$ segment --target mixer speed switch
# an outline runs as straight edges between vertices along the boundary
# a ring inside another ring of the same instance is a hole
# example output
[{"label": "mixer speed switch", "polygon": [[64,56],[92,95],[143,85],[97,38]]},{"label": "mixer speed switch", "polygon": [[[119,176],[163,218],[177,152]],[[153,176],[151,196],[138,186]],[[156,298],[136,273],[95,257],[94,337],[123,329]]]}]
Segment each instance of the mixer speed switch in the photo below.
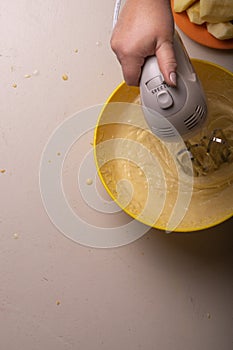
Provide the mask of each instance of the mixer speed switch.
[{"label": "mixer speed switch", "polygon": [[173,104],[173,99],[170,93],[166,90],[161,90],[163,91],[159,91],[156,96],[157,96],[157,101],[160,108],[165,109],[170,108]]}]

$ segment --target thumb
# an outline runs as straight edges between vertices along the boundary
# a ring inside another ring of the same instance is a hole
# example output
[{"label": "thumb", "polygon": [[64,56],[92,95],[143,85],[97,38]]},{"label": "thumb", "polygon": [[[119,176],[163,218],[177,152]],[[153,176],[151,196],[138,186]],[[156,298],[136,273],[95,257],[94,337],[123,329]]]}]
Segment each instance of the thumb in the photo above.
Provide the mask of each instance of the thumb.
[{"label": "thumb", "polygon": [[166,82],[170,85],[175,86],[176,84],[176,71],[177,65],[173,44],[171,41],[164,41],[156,50],[156,55],[158,62],[158,64]]}]

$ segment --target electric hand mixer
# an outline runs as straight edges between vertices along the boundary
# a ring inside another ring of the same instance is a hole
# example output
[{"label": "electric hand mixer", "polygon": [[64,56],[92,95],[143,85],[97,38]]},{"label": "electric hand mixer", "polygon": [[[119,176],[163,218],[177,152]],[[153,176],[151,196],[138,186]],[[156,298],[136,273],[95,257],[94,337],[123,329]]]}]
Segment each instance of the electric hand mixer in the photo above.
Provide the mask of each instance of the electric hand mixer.
[{"label": "electric hand mixer", "polygon": [[174,141],[179,135],[186,139],[198,132],[205,122],[207,115],[207,109],[204,92],[186,51],[182,42],[177,32],[175,32],[174,39],[174,47],[177,64],[177,86],[173,87],[166,84],[159,68],[157,60],[155,56],[148,57],[142,69],[140,84],[140,91],[141,101],[145,118],[149,127],[154,134],[165,141]]},{"label": "electric hand mixer", "polygon": [[[177,87],[172,87],[167,85],[159,68],[157,60],[155,56],[148,57],[143,67],[140,82],[140,94],[145,118],[150,129],[155,134],[166,141],[171,141],[179,135],[185,138],[195,133],[201,128],[205,121],[207,116],[207,108],[203,90],[183,44],[177,32],[175,32],[174,39],[174,47],[177,64]],[[115,4],[113,20],[113,29],[117,22],[122,0],[116,0]]]},{"label": "electric hand mixer", "polygon": [[176,156],[178,162],[186,173],[190,173],[187,159],[192,161],[193,174],[196,176],[205,175],[218,169],[224,163],[229,163],[233,161],[233,150],[227,137],[220,128],[209,131],[209,135],[202,136],[198,143],[190,143],[190,138],[199,132],[203,126],[207,118],[207,107],[203,89],[182,42],[177,32],[175,32],[174,39],[174,47],[177,63],[177,87],[168,86],[164,81],[163,76],[159,68],[157,60],[155,56],[149,57],[146,61],[142,71],[140,83],[140,93],[143,113],[148,125],[152,132],[162,140],[166,142],[179,141],[181,136],[184,141],[186,147],[180,149]]}]

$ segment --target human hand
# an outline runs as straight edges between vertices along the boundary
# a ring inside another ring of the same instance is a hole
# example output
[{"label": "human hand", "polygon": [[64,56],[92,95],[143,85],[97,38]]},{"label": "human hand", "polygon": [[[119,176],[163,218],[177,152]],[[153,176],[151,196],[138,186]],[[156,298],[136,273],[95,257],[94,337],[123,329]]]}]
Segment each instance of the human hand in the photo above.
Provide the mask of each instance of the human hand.
[{"label": "human hand", "polygon": [[176,85],[176,76],[175,72],[177,67],[173,45],[174,23],[171,9],[170,0],[127,0],[120,14],[112,35],[111,42],[111,46],[117,57],[122,67],[123,75],[125,80],[128,85],[139,85],[141,70],[146,58],[149,56],[156,55],[160,69],[166,82],[172,86]]}]

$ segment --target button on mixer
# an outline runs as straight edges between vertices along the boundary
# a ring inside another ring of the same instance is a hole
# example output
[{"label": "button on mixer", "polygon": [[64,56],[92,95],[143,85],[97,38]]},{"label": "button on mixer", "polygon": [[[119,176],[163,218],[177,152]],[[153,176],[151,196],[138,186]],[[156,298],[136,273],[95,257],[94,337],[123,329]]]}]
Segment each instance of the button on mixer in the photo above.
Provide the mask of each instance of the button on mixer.
[{"label": "button on mixer", "polygon": [[166,90],[161,90],[163,91],[159,91],[156,96],[157,96],[157,100],[158,104],[162,109],[166,109],[172,106],[173,104],[173,99],[170,93]]},{"label": "button on mixer", "polygon": [[146,85],[149,90],[151,90],[157,87],[163,83],[163,77],[160,75],[157,76],[147,82]]}]

